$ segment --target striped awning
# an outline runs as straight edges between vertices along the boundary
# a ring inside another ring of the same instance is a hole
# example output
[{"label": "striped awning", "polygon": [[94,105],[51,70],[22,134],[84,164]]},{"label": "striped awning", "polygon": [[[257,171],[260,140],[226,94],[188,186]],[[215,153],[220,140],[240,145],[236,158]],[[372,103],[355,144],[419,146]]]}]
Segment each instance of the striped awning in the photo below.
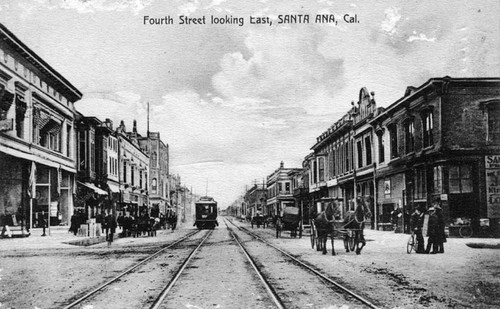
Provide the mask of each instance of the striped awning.
[{"label": "striped awning", "polygon": [[96,193],[100,195],[107,195],[109,194],[105,191],[101,189],[90,183],[85,182],[85,183],[78,181],[77,182],[77,183],[88,188],[93,190]]}]

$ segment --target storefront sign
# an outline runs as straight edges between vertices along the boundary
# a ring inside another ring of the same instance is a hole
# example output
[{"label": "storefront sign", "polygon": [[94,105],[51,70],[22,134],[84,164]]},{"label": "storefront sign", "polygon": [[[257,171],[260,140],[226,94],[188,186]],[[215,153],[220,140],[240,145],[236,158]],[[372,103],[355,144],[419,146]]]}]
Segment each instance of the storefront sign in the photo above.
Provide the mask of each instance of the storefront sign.
[{"label": "storefront sign", "polygon": [[486,189],[487,199],[487,213],[489,218],[500,218],[500,155],[485,156]]}]

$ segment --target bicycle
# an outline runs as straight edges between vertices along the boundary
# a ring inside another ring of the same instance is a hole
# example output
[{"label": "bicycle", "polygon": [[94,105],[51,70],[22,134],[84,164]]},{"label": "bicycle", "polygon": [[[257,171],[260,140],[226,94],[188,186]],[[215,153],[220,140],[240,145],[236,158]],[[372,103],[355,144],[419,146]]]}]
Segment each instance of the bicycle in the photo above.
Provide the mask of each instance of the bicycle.
[{"label": "bicycle", "polygon": [[417,251],[418,243],[417,237],[416,236],[413,232],[408,240],[407,245],[407,253],[410,254],[411,254],[412,251]]}]

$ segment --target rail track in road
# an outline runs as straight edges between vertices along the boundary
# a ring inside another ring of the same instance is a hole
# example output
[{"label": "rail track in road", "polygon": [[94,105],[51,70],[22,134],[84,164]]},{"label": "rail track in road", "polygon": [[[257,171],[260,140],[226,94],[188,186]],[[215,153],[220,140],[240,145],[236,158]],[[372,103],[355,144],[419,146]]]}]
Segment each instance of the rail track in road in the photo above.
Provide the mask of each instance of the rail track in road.
[{"label": "rail track in road", "polygon": [[233,238],[239,246],[243,252],[245,256],[263,284],[268,294],[273,302],[277,308],[282,309],[286,308],[282,301],[270,283],[268,282],[263,274],[242,243],[237,236],[229,227],[225,221],[225,223],[227,228],[229,232]]},{"label": "rail track in road", "polygon": [[306,270],[318,277],[327,282],[330,287],[337,292],[344,293],[355,299],[363,305],[363,306],[374,309],[379,308],[371,302],[358,294],[354,291],[348,288],[342,284],[333,279],[327,275],[317,270],[303,261],[293,256],[289,253],[273,244],[268,241],[245,228],[235,225],[232,221],[225,219],[225,222],[229,221],[234,227],[243,232],[251,236],[255,239],[273,248],[278,251],[289,259],[293,261],[293,263]]},{"label": "rail track in road", "polygon": [[204,243],[207,238],[212,234],[212,230],[211,229],[198,245],[195,249],[193,249],[187,258],[185,258],[181,266],[178,270],[175,275],[169,283],[162,291],[158,297],[153,303],[150,307],[150,309],[157,309],[161,307],[159,306],[162,306],[165,299],[183,272],[186,268],[188,264],[196,253]]},{"label": "rail track in road", "polygon": [[[99,285],[95,288],[87,292],[82,296],[79,297],[63,307],[65,309],[75,308],[80,305],[90,300],[98,294],[108,288],[113,284],[121,280],[126,276],[132,274],[142,266],[144,266],[155,258],[166,252],[166,250],[171,248],[185,241],[200,232],[199,230],[195,230],[180,238],[157,251],[138,262],[116,276],[102,284]],[[207,235],[203,238],[202,242],[211,234],[207,232]],[[197,250],[198,246],[195,250]]]}]

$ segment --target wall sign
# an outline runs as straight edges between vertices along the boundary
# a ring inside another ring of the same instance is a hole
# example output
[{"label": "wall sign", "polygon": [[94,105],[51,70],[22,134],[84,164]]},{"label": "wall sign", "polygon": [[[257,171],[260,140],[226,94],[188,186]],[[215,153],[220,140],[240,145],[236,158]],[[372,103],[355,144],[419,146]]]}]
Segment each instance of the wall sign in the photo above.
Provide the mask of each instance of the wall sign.
[{"label": "wall sign", "polygon": [[487,214],[489,218],[500,218],[500,155],[485,156],[486,189],[487,203]]}]

